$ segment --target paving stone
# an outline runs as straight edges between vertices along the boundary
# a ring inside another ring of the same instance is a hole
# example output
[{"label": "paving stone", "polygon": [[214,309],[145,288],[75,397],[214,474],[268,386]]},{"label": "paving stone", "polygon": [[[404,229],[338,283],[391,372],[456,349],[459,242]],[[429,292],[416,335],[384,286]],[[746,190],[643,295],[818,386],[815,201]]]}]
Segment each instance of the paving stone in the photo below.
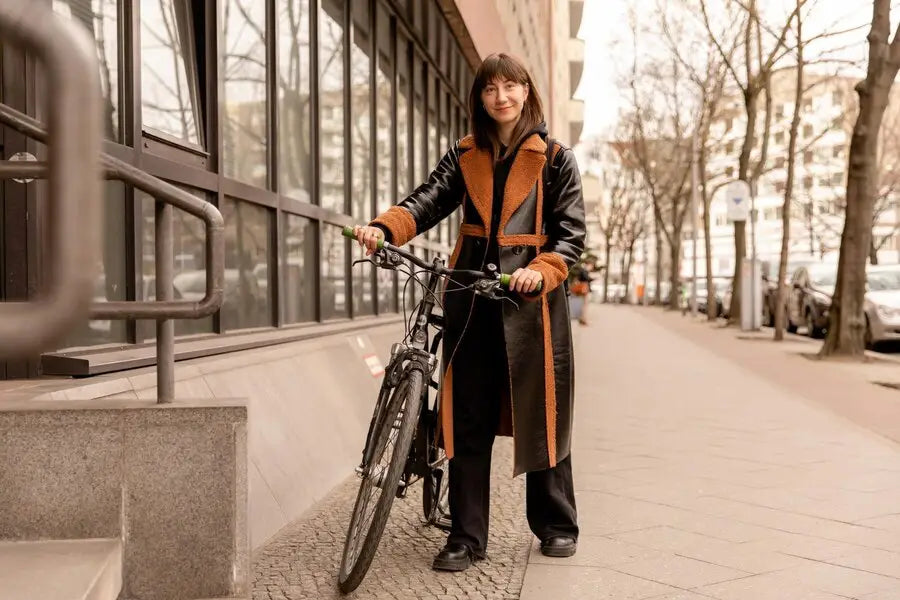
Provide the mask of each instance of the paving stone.
[{"label": "paving stone", "polygon": [[[512,440],[500,437],[495,444],[493,461],[490,534],[487,560],[478,562],[464,573],[437,573],[430,569],[432,559],[445,542],[446,532],[424,525],[421,512],[421,485],[412,486],[407,498],[395,500],[381,543],[366,578],[352,597],[356,600],[517,600],[520,596],[526,563],[533,539],[525,517],[524,478],[511,479]],[[288,526],[254,555],[254,600],[265,600],[269,591],[272,598],[328,600],[343,598],[337,587],[337,575],[346,531],[358,487],[358,479],[351,477],[309,512],[303,519]]]}]

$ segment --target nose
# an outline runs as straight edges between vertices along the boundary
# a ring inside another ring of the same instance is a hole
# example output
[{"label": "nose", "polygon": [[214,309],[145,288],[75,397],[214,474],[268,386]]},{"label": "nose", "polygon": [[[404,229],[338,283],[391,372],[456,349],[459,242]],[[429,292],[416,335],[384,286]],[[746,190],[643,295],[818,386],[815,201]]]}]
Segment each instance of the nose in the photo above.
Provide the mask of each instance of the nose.
[{"label": "nose", "polygon": [[506,105],[508,96],[504,90],[500,89],[499,91],[498,89],[497,100],[497,104],[501,106]]}]

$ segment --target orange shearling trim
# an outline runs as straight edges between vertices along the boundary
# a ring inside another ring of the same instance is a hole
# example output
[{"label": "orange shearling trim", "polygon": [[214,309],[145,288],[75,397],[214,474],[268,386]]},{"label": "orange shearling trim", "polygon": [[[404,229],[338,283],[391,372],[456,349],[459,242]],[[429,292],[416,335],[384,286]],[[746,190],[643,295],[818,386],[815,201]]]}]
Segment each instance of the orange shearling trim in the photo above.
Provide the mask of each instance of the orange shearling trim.
[{"label": "orange shearling trim", "polygon": [[556,386],[553,354],[552,335],[550,321],[549,305],[547,299],[542,298],[542,316],[544,352],[545,388],[545,414],[547,449],[550,468],[556,467],[557,463],[556,432],[557,420]]},{"label": "orange shearling trim", "polygon": [[485,228],[490,224],[493,198],[493,162],[491,152],[480,148],[471,148],[460,155],[459,162],[469,197],[474,205]]},{"label": "orange shearling trim", "polygon": [[498,235],[497,239],[499,247],[517,246],[519,245],[541,247],[545,245],[549,239],[547,235],[523,234],[510,234],[508,235]]},{"label": "orange shearling trim", "polygon": [[561,256],[557,253],[553,252],[546,252],[538,255],[529,264],[527,268],[540,272],[543,278],[543,286],[540,295],[534,296],[524,296],[528,300],[535,300],[544,296],[562,284],[568,276],[568,268]]},{"label": "orange shearling trim", "polygon": [[525,201],[536,184],[540,182],[542,169],[546,160],[546,144],[538,134],[534,134],[523,142],[511,166],[504,192],[499,228],[499,232],[503,233],[507,224],[514,213]]},{"label": "orange shearling trim", "polygon": [[460,235],[464,235],[478,237],[487,237],[486,229],[483,225],[479,225],[464,223],[460,225],[460,229],[459,231]]},{"label": "orange shearling trim", "polygon": [[416,236],[416,223],[409,211],[398,206],[393,206],[370,223],[382,225],[390,231],[392,236],[391,243],[396,246],[403,246]]}]

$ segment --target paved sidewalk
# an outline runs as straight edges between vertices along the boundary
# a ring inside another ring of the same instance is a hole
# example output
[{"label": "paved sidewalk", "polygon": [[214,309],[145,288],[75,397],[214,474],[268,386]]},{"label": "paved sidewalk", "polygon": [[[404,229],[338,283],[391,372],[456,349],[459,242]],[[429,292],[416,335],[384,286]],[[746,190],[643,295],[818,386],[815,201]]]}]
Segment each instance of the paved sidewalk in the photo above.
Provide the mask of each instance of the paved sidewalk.
[{"label": "paved sidewalk", "polygon": [[[900,600],[900,446],[867,426],[896,415],[900,393],[871,385],[872,379],[883,375],[900,379],[900,365],[873,375],[856,367],[817,363],[758,342],[740,341],[733,335],[655,309],[597,305],[592,312],[593,326],[576,329],[578,368],[575,446],[573,461],[582,534],[577,555],[570,559],[546,559],[533,549],[526,572],[522,599],[774,600]],[[900,429],[900,423],[885,424],[884,436]]]},{"label": "paved sidewalk", "polygon": [[[359,588],[349,598],[356,600],[515,600],[519,598],[532,536],[525,517],[523,480],[511,478],[512,446],[510,438],[498,439],[494,446],[491,500],[491,534],[488,550],[488,560],[478,562],[463,574],[437,573],[429,569],[433,556],[443,545],[446,535],[443,531],[422,525],[421,485],[413,485],[407,498],[395,501],[380,545],[368,574]],[[343,598],[335,584],[345,535],[359,480],[351,476],[303,518],[287,527],[253,557],[253,600],[323,600]]]}]

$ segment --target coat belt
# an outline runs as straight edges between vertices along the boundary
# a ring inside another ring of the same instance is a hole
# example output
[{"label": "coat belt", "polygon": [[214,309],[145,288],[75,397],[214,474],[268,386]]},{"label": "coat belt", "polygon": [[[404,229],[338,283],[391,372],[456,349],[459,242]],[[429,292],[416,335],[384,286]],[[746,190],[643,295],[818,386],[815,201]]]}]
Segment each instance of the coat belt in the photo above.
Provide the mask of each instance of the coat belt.
[{"label": "coat belt", "polygon": [[[497,239],[498,245],[502,247],[517,246],[526,246],[543,247],[548,241],[548,236],[535,234],[500,234]],[[463,223],[460,227],[460,235],[485,238],[487,234],[484,226],[475,224]]]}]

